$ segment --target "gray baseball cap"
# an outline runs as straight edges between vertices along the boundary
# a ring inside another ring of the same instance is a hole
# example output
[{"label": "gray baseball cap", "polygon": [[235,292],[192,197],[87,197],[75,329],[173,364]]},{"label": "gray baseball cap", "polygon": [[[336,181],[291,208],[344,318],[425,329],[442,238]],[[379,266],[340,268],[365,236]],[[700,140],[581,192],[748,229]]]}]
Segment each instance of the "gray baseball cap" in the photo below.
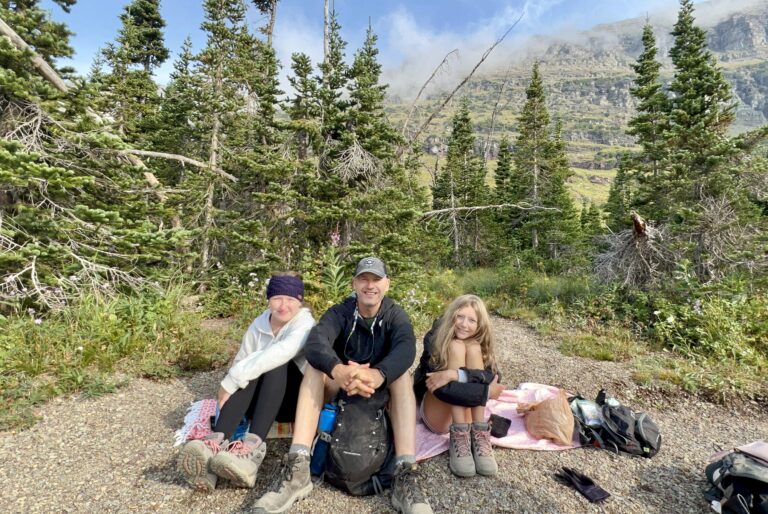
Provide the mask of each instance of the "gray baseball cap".
[{"label": "gray baseball cap", "polygon": [[357,265],[354,276],[356,277],[366,272],[375,274],[379,277],[383,278],[387,277],[387,270],[386,266],[382,260],[375,257],[371,256],[361,259]]}]

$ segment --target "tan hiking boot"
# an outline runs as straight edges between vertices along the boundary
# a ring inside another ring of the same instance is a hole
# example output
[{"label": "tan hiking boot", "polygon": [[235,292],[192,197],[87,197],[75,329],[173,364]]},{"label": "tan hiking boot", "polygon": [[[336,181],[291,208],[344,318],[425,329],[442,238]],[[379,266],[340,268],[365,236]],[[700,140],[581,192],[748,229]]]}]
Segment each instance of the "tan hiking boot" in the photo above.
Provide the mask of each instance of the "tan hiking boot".
[{"label": "tan hiking boot", "polygon": [[460,477],[470,477],[476,475],[475,461],[472,454],[470,436],[470,425],[453,423],[450,427],[449,466],[451,471],[456,475]]},{"label": "tan hiking boot", "polygon": [[216,486],[218,477],[210,471],[209,466],[211,458],[218,454],[227,443],[223,433],[215,432],[208,435],[202,440],[195,440],[187,442],[180,451],[177,466],[184,479],[195,489],[207,492],[213,491]]},{"label": "tan hiking boot", "polygon": [[266,454],[266,442],[262,442],[261,438],[254,434],[248,433],[242,441],[231,442],[227,447],[212,458],[209,465],[210,471],[222,478],[228,479],[236,487],[253,488],[259,468]]},{"label": "tan hiking boot", "polygon": [[433,511],[422,491],[416,483],[415,464],[407,463],[400,463],[395,470],[392,491],[391,501],[392,505],[395,510],[404,514],[433,514]]},{"label": "tan hiking boot", "polygon": [[497,474],[498,468],[490,438],[490,425],[487,423],[473,423],[471,431],[472,451],[476,470],[478,474],[486,476],[493,476]]},{"label": "tan hiking boot", "polygon": [[284,458],[279,485],[278,489],[265,493],[255,504],[254,514],[273,514],[287,512],[295,502],[306,497],[311,491],[313,487],[309,466],[310,460],[309,456],[299,453],[289,453]]}]

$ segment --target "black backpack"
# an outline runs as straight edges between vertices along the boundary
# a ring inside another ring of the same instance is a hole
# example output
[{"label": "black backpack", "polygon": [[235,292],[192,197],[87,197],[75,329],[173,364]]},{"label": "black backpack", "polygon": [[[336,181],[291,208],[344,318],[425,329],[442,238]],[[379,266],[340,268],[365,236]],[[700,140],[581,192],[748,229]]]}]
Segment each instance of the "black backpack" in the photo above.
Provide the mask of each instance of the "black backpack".
[{"label": "black backpack", "polygon": [[636,413],[629,408],[620,404],[614,399],[608,399],[605,391],[601,390],[595,401],[585,403],[594,403],[599,412],[599,424],[594,418],[588,419],[584,416],[583,410],[584,399],[578,396],[571,399],[570,403],[575,419],[575,426],[579,434],[582,444],[590,445],[617,453],[622,453],[650,458],[657,454],[660,449],[662,440],[658,425],[645,413]]},{"label": "black backpack", "polygon": [[391,485],[394,469],[394,452],[392,431],[386,407],[390,394],[385,387],[368,399],[357,395],[349,396],[341,390],[335,401],[338,407],[338,411],[333,431],[330,434],[330,446],[327,455],[324,478],[330,484],[355,496],[378,494]]},{"label": "black backpack", "polygon": [[708,499],[717,501],[721,504],[722,512],[740,514],[768,514],[768,462],[758,457],[740,452],[738,448],[737,450],[708,465],[705,470],[707,478],[713,487],[707,494]]}]

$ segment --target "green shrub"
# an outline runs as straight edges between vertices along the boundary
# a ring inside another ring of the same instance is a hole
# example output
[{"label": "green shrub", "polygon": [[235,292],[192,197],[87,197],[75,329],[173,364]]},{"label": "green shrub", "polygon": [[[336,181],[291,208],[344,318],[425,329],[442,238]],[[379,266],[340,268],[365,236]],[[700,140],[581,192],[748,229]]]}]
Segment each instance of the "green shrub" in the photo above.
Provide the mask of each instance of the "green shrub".
[{"label": "green shrub", "polygon": [[92,294],[84,295],[78,303],[39,319],[31,309],[26,316],[11,316],[0,321],[0,397],[4,406],[0,414],[0,430],[33,422],[30,408],[35,404],[57,395],[79,392],[92,395],[112,390],[125,381],[118,374],[158,378],[172,376],[182,371],[208,368],[225,363],[227,359],[225,334],[201,331],[202,314],[185,310],[184,300],[188,293],[183,287],[175,286],[166,290],[146,289],[130,296],[120,296],[107,301]]},{"label": "green shrub", "polygon": [[740,295],[732,298],[717,296],[691,298],[686,303],[674,303],[664,298],[657,298],[655,302],[656,309],[653,313],[655,321],[651,330],[652,336],[661,344],[687,355],[699,354],[707,357],[726,358],[752,363],[768,357],[768,323],[765,319],[768,315],[768,299],[763,294],[749,297]]}]

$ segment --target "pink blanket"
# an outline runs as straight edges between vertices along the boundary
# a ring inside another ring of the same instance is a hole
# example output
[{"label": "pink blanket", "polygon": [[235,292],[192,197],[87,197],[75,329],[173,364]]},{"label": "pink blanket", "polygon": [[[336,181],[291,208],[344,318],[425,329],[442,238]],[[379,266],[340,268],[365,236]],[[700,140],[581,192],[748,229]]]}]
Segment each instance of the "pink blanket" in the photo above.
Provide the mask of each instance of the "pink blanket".
[{"label": "pink blanket", "polygon": [[[517,404],[539,402],[556,396],[558,389],[551,386],[533,383],[524,383],[514,390],[505,390],[497,400],[489,400],[486,406],[485,417],[495,414],[511,419],[511,424],[506,436],[499,438],[491,438],[492,442],[495,446],[507,448],[537,450],[565,450],[580,446],[578,434],[574,434],[574,440],[571,446],[564,446],[545,439],[534,439],[527,432],[524,424],[523,415],[517,413]],[[441,435],[430,432],[419,418],[417,422],[416,433],[416,446],[417,460],[422,461],[438,455],[448,450],[449,444],[449,438],[448,434]]]}]

